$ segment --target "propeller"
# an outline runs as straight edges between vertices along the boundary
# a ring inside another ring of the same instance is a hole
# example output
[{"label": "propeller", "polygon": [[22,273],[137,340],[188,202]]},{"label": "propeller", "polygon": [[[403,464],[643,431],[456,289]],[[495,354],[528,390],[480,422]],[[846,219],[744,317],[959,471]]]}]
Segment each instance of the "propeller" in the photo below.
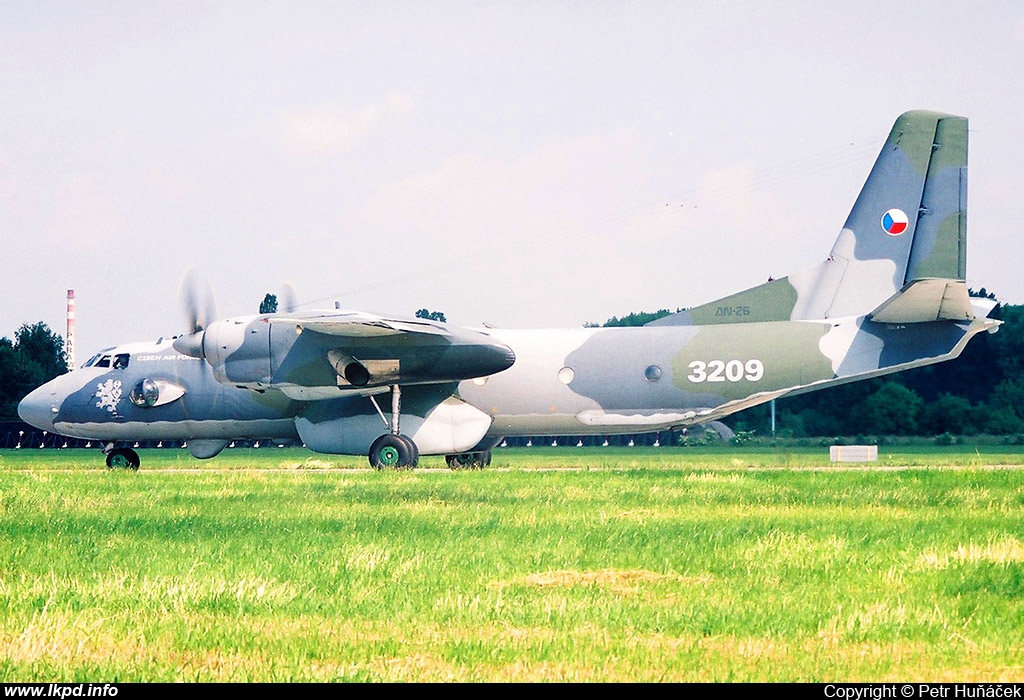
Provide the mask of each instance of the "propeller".
[{"label": "propeller", "polygon": [[278,308],[279,312],[290,314],[294,312],[297,305],[295,289],[291,283],[284,281],[282,284]]},{"label": "propeller", "polygon": [[179,352],[190,357],[201,358],[205,357],[203,346],[204,330],[217,319],[212,290],[207,280],[194,269],[189,269],[183,278],[179,294],[181,302],[185,312],[188,332],[174,341],[173,346]]},{"label": "propeller", "polygon": [[186,314],[189,333],[196,333],[203,330],[216,320],[216,312],[212,290],[207,280],[193,268],[188,270],[183,279],[180,290],[180,299]]}]

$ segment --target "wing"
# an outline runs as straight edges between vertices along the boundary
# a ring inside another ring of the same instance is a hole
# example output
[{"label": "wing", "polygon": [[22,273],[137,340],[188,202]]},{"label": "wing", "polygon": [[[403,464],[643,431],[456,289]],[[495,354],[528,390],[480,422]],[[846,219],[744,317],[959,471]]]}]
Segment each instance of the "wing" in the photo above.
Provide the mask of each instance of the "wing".
[{"label": "wing", "polygon": [[223,320],[175,345],[180,351],[207,359],[218,381],[257,390],[278,389],[298,400],[332,399],[348,393],[371,394],[391,385],[450,383],[494,374],[510,367],[516,359],[511,349],[484,332],[451,326],[427,320],[385,317],[359,312],[337,311],[265,315]]},{"label": "wing", "polygon": [[271,323],[290,323],[301,328],[328,335],[343,337],[376,337],[397,335],[405,333],[445,336],[451,335],[447,328],[436,322],[419,319],[401,319],[387,318],[356,311],[341,311],[331,314],[322,314],[313,316],[271,317]]}]

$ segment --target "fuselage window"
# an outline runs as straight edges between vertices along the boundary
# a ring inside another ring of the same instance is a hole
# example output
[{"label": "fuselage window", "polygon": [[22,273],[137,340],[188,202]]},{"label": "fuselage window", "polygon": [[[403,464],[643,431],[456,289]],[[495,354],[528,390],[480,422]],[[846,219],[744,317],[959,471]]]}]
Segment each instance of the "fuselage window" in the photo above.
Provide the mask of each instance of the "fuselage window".
[{"label": "fuselage window", "polygon": [[129,354],[119,354],[115,356],[113,363],[113,369],[127,369],[129,362]]},{"label": "fuselage window", "polygon": [[111,365],[111,357],[108,355],[103,355],[95,364],[96,367],[105,368],[109,368]]},{"label": "fuselage window", "polygon": [[83,368],[95,366],[101,355],[97,354],[93,356],[83,364]]}]

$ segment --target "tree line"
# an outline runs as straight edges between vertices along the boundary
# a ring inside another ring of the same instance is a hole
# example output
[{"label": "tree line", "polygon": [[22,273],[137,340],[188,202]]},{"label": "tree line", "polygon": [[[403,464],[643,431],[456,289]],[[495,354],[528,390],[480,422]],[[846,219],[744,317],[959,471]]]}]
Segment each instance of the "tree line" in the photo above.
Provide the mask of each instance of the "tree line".
[{"label": "tree line", "polygon": [[5,336],[0,338],[0,420],[17,420],[17,406],[21,399],[34,389],[53,378],[67,371],[64,341],[61,336],[51,331],[47,324],[41,322],[33,324],[23,324],[11,339]]}]

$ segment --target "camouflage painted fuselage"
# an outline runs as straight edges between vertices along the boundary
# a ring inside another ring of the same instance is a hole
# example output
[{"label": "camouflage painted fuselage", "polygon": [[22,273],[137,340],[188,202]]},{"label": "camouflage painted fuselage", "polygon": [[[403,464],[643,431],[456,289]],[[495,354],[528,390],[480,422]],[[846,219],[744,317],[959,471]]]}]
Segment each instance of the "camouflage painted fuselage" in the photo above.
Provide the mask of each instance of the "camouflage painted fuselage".
[{"label": "camouflage painted fuselage", "polygon": [[[992,302],[978,300],[980,320],[906,325],[873,323],[863,317],[828,321],[790,321],[729,325],[549,330],[486,330],[491,337],[515,350],[514,366],[491,376],[454,383],[414,385],[403,388],[402,428],[428,453],[463,451],[504,436],[636,433],[704,423],[774,398],[941,361],[958,355],[971,336],[996,324],[984,316]],[[304,439],[308,446],[319,451],[361,453],[387,427],[366,394],[354,393],[317,401],[296,401],[273,389],[242,388],[216,381],[208,362],[179,354],[169,343],[128,345],[105,352],[129,357],[126,369],[87,367],[61,377],[36,391],[44,411],[36,421],[52,416],[44,427],[70,436],[115,441],[170,439],[225,440],[245,438]],[[182,396],[163,405],[137,405],[131,397],[146,380],[182,388]],[[429,436],[440,405],[463,414],[442,424],[444,430],[462,429],[464,434],[445,443]]]},{"label": "camouflage painted fuselage", "polygon": [[563,435],[641,432],[704,423],[775,398],[942,361],[957,356],[973,334],[993,328],[996,323],[984,318],[991,304],[981,302],[980,321],[907,325],[874,323],[862,317],[827,321],[798,321],[682,327],[607,328],[558,331],[490,331],[516,351],[517,361],[511,369],[487,379],[461,383],[459,396],[493,416],[493,435]]},{"label": "camouflage painted fuselage", "polygon": [[[419,319],[397,319],[344,311],[260,315],[220,321],[171,343],[125,346],[104,351],[94,364],[50,382],[25,398],[18,410],[33,425],[64,434],[113,442],[146,439],[188,439],[196,456],[213,456],[231,438],[299,439],[315,451],[364,455],[384,432],[409,436],[423,455],[486,451],[503,436],[637,433],[705,423],[768,400],[955,358],[976,333],[996,330],[999,322],[989,318],[995,302],[967,297],[966,274],[967,122],[962,117],[921,111],[899,116],[828,257],[810,271],[777,280],[655,321],[645,327],[554,330],[461,329]],[[376,400],[381,395],[391,398],[390,411]]]},{"label": "camouflage painted fuselage", "polygon": [[[101,440],[125,441],[136,440],[177,440],[242,437],[247,436],[289,438],[296,437],[293,418],[302,405],[277,392],[256,393],[217,382],[209,365],[202,360],[182,355],[168,342],[130,344],[105,350],[96,357],[124,358],[125,367],[99,366],[87,366],[56,378],[26,397],[21,410],[31,408],[34,425],[68,436]],[[132,400],[135,389],[146,379],[182,389],[181,395],[169,402],[153,406],[139,405]]]}]

